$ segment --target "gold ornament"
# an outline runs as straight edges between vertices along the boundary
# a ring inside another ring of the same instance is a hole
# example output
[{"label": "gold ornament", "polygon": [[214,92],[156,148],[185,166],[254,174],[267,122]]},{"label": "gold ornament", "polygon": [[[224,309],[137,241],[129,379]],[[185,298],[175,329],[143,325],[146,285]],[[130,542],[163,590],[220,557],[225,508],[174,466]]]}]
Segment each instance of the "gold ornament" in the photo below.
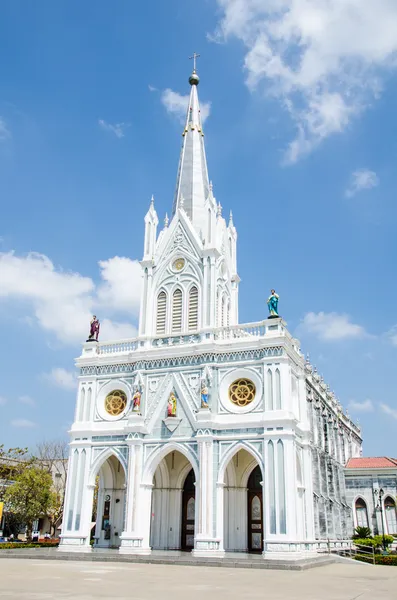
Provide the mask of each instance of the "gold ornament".
[{"label": "gold ornament", "polygon": [[173,266],[176,271],[180,271],[184,268],[185,264],[185,260],[183,258],[179,258],[174,261]]},{"label": "gold ornament", "polygon": [[251,403],[255,399],[256,388],[254,383],[250,380],[241,378],[233,382],[229,387],[229,399],[236,405],[240,407],[244,407]]},{"label": "gold ornament", "polygon": [[124,410],[127,404],[127,396],[122,390],[116,390],[111,392],[106,396],[105,403],[105,408],[108,414],[113,416],[117,416],[121,414]]}]

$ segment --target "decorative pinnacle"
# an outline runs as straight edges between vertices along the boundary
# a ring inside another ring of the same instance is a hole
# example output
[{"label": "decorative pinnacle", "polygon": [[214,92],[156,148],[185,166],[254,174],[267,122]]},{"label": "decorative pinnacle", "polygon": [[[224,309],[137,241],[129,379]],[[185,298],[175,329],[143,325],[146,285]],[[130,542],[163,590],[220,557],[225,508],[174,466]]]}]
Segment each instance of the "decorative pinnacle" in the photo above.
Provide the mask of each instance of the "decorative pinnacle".
[{"label": "decorative pinnacle", "polygon": [[199,56],[200,58],[200,55],[194,52],[193,56],[189,57],[189,59],[193,59],[193,71],[189,78],[189,81],[190,85],[198,85],[200,80],[196,72],[196,61]]},{"label": "decorative pinnacle", "polygon": [[222,206],[220,202],[217,207],[217,213],[218,217],[221,217],[222,215]]},{"label": "decorative pinnacle", "polygon": [[233,226],[233,217],[232,210],[230,210],[229,222],[229,226]]},{"label": "decorative pinnacle", "polygon": [[168,228],[169,222],[168,214],[166,213],[164,221],[164,228]]},{"label": "decorative pinnacle", "polygon": [[152,193],[150,206],[153,207],[154,207],[154,196]]}]

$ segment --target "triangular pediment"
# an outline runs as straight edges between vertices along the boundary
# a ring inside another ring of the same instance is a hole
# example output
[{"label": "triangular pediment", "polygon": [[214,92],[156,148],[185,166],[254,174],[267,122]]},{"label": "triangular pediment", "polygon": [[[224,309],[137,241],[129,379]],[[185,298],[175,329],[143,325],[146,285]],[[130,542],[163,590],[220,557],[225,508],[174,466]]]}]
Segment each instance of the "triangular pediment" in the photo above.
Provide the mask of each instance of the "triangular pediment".
[{"label": "triangular pediment", "polygon": [[197,260],[201,258],[202,250],[202,244],[199,237],[190,222],[183,210],[178,211],[171,223],[166,235],[163,236],[157,249],[155,255],[155,262],[157,263],[175,253],[181,252]]},{"label": "triangular pediment", "polygon": [[[150,419],[147,423],[147,427],[150,433],[155,436],[160,436],[165,426],[169,431],[174,430],[176,434],[187,435],[193,432],[196,428],[194,409],[190,395],[179,375],[175,373],[168,375],[165,385],[160,388],[154,400],[155,408]],[[175,394],[177,401],[177,408],[175,417],[168,417],[167,410],[168,400],[171,393]],[[178,425],[177,427],[171,427],[173,418]],[[164,422],[169,420],[170,427]]]}]

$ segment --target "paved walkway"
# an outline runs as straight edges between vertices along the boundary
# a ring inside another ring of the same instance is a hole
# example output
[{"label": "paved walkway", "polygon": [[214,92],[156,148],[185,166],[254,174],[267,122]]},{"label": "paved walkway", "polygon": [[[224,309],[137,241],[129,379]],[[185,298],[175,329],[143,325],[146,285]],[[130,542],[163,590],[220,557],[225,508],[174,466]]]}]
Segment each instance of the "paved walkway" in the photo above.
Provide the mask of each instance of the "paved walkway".
[{"label": "paved walkway", "polygon": [[397,567],[373,566],[350,564],[334,564],[301,572],[293,571],[270,571],[266,570],[196,567],[146,564],[88,563],[84,562],[31,560],[9,558],[1,562],[0,598],[10,600],[111,600],[308,600],[397,600]]}]

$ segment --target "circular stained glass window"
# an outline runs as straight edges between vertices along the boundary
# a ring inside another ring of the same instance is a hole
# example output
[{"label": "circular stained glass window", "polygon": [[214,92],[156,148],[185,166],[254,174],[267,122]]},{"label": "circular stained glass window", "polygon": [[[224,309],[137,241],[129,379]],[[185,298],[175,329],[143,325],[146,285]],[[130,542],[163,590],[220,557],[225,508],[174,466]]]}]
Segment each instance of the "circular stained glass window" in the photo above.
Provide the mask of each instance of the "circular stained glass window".
[{"label": "circular stained glass window", "polygon": [[229,399],[236,405],[240,407],[244,407],[251,403],[255,399],[256,389],[255,384],[250,380],[245,378],[241,378],[233,382],[229,387]]},{"label": "circular stained glass window", "polygon": [[111,392],[106,396],[105,403],[105,408],[108,414],[114,416],[118,416],[123,412],[126,407],[127,403],[127,396],[122,390],[116,390]]},{"label": "circular stained glass window", "polygon": [[179,258],[175,260],[173,264],[173,268],[177,271],[181,271],[184,267],[185,266],[185,262],[184,258]]}]

